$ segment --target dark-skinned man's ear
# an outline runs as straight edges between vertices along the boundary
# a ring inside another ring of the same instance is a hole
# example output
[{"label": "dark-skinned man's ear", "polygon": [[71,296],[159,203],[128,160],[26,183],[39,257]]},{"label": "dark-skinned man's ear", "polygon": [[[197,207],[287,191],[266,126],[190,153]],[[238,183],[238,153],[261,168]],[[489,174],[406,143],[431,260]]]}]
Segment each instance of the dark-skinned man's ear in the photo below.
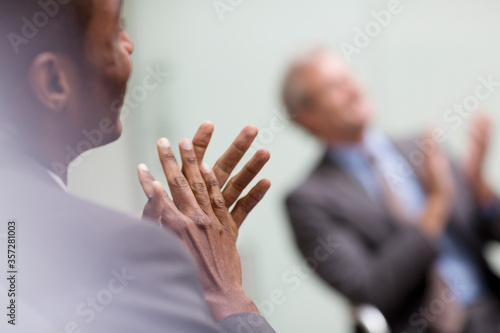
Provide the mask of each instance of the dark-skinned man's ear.
[{"label": "dark-skinned man's ear", "polygon": [[31,88],[38,101],[48,109],[55,112],[60,112],[65,108],[68,102],[70,91],[67,73],[64,70],[64,59],[60,56],[56,54],[48,52],[40,54],[32,61],[29,72],[29,80]]}]

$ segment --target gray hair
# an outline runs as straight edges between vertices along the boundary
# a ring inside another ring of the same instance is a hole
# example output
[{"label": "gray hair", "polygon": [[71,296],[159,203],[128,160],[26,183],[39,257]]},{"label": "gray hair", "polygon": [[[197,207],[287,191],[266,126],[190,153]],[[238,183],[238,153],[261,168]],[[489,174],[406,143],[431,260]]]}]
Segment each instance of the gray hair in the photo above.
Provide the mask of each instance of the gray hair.
[{"label": "gray hair", "polygon": [[293,58],[285,73],[282,88],[282,100],[289,116],[293,120],[298,116],[300,109],[306,106],[308,102],[302,83],[299,78],[300,74],[306,69],[310,67],[320,56],[335,54],[324,47],[315,47],[299,54]]}]

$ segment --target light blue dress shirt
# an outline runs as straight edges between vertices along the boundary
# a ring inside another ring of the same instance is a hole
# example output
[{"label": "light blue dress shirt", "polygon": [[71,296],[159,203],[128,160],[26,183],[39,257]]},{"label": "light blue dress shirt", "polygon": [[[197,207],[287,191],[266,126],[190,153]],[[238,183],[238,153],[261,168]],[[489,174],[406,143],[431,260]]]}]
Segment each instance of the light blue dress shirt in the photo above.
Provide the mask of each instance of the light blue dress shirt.
[{"label": "light blue dress shirt", "polygon": [[[329,158],[335,161],[356,179],[360,182],[374,203],[384,197],[383,191],[377,173],[383,176],[393,191],[397,196],[407,215],[409,220],[417,222],[423,212],[425,201],[425,194],[413,169],[389,139],[382,132],[370,128],[365,134],[363,142],[359,144],[347,145],[333,145],[329,151]],[[461,303],[467,306],[475,303],[488,293],[484,276],[477,262],[449,227],[436,244],[439,254],[436,264],[436,268],[450,289]],[[369,156],[375,161],[378,171],[374,171],[374,165]]]}]

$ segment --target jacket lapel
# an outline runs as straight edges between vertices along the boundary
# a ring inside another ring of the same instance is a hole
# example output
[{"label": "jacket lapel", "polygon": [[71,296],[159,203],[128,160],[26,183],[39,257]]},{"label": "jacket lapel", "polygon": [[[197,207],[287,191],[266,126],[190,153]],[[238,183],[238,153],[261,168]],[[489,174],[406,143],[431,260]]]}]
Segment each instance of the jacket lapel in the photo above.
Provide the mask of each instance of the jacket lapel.
[{"label": "jacket lapel", "polygon": [[361,234],[372,243],[375,244],[384,239],[389,231],[393,230],[396,225],[394,219],[384,205],[374,202],[360,182],[347,171],[338,164],[325,155],[318,169],[324,182],[325,201],[338,203],[331,208],[341,210],[331,213],[341,219],[345,219],[348,224],[356,227]]}]

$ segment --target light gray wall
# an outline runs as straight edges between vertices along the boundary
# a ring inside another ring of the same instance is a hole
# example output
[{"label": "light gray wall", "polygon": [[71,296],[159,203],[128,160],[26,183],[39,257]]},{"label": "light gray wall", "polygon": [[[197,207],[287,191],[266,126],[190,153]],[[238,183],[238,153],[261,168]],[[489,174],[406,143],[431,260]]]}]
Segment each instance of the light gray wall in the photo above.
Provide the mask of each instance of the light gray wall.
[{"label": "light gray wall", "polygon": [[[265,313],[278,332],[349,332],[349,310],[344,300],[310,274],[300,279],[300,284],[293,284],[282,278],[291,275],[293,267],[302,263],[293,243],[283,207],[283,198],[311,169],[321,154],[321,148],[308,136],[282,119],[278,93],[283,69],[294,52],[317,43],[339,49],[347,43],[354,45],[357,26],[362,29],[374,19],[370,11],[390,9],[390,1],[326,0],[223,0],[237,5],[221,19],[214,8],[212,0],[127,0],[125,15],[127,29],[136,42],[135,69],[129,90],[139,92],[150,67],[168,71],[170,76],[144,98],[132,98],[125,116],[125,135],[120,141],[86,156],[70,177],[70,191],[83,197],[137,216],[145,200],[135,176],[135,165],[146,161],[159,179],[162,175],[155,154],[155,139],[165,135],[174,142],[191,136],[202,121],[211,119],[216,125],[216,133],[206,161],[213,163],[243,126],[251,122],[263,130],[255,148],[266,147],[271,150],[272,160],[261,174],[273,180],[273,187],[267,198],[250,217],[243,228],[240,244],[244,265],[246,290],[260,305],[269,304],[273,294],[282,292],[283,296],[273,309],[264,306]],[[474,94],[479,77],[491,75],[500,82],[500,19],[500,3],[494,0],[413,0],[402,0],[388,25],[351,59],[353,66],[366,80],[378,108],[377,124],[396,136],[418,131],[431,123],[446,130],[449,146],[458,156],[463,149],[467,119],[455,130],[443,118],[443,114],[455,104]],[[500,138],[495,134],[488,165],[488,173],[496,188],[500,189],[500,173],[495,171],[500,161]],[[483,102],[500,127],[500,90],[496,91]]]}]

